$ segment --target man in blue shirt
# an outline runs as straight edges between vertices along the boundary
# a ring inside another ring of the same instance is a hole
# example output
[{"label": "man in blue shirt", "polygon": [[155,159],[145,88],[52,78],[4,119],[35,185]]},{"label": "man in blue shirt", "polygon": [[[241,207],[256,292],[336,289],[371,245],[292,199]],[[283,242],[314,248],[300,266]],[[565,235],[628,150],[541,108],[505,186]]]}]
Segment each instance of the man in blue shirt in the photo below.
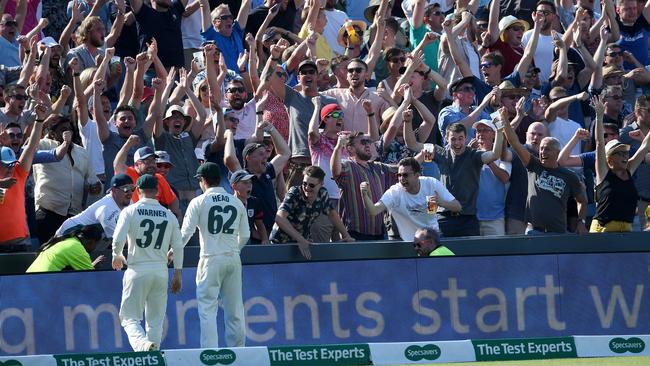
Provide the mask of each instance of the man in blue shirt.
[{"label": "man in blue shirt", "polygon": [[224,57],[228,69],[241,73],[237,65],[237,60],[240,54],[244,54],[243,39],[244,37],[243,30],[246,26],[248,17],[251,7],[251,0],[243,0],[236,20],[234,20],[229,8],[226,4],[219,5],[210,13],[208,0],[200,0],[202,17],[202,37],[207,41],[214,41]]},{"label": "man in blue shirt", "polygon": [[16,41],[17,31],[17,23],[13,18],[11,14],[3,14],[0,23],[0,64],[4,65],[8,67],[15,66],[20,66],[21,64],[19,57],[18,44]]}]

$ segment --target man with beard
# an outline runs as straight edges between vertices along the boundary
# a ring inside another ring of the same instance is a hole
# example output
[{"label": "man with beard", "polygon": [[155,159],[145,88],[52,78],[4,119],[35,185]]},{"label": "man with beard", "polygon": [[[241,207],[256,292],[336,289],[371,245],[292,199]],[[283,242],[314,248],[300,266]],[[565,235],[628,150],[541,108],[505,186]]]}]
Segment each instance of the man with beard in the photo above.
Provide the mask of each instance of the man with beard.
[{"label": "man with beard", "polygon": [[247,93],[243,81],[240,79],[233,79],[227,84],[225,98],[228,103],[230,109],[228,114],[238,119],[239,123],[236,131],[235,138],[240,139],[248,139],[255,135],[256,131],[256,102],[255,97],[248,101],[246,101]]},{"label": "man with beard", "polygon": [[52,97],[58,97],[59,96],[64,85],[66,85],[65,75],[65,71],[62,66],[62,57],[63,47],[55,40],[51,37],[46,37],[39,42],[49,48],[50,48],[51,52],[50,56],[49,71],[52,78],[52,83],[49,91]]},{"label": "man with beard", "polygon": [[79,70],[84,70],[88,68],[97,66],[95,62],[98,55],[104,56],[103,46],[104,47],[106,32],[104,24],[100,18],[96,16],[89,16],[82,21],[77,31],[78,35],[78,40],[81,44],[77,47],[70,49],[67,54],[66,59],[66,69],[69,62],[76,57],[79,62]]},{"label": "man with beard", "polygon": [[11,14],[3,14],[0,23],[0,64],[7,67],[20,66],[21,64],[19,56],[19,47],[16,41],[17,31],[17,23]]},{"label": "man with beard", "polygon": [[[156,159],[159,158],[151,147],[147,146],[137,149],[134,155],[134,166],[126,166],[126,156],[131,148],[139,144],[139,137],[135,135],[131,135],[116,156],[114,162],[115,174],[127,174],[133,181],[137,181],[140,176],[147,174],[154,176],[158,181],[158,189],[156,199],[161,204],[171,210],[181,223],[182,216],[179,201],[166,179],[161,174],[157,173]],[[136,190],[133,195],[132,199],[134,203],[139,200],[138,191]]]},{"label": "man with beard", "polygon": [[[540,0],[537,4],[536,9],[533,13],[533,19],[535,19],[541,14],[544,18],[541,28],[538,42],[534,54],[534,62],[536,66],[540,68],[541,72],[540,77],[541,80],[548,80],[550,76],[552,63],[554,58],[554,50],[553,39],[551,31],[555,22],[558,21],[555,4],[551,1],[547,0]],[[521,43],[525,47],[533,36],[533,30],[529,30],[524,33]]]},{"label": "man with beard", "polygon": [[364,204],[371,216],[375,216],[385,211],[389,211],[396,223],[402,241],[412,241],[418,228],[427,227],[438,231],[438,222],[436,218],[436,213],[428,209],[432,199],[436,206],[457,213],[461,211],[461,205],[443,184],[434,177],[420,177],[421,167],[415,158],[410,157],[401,160],[398,164],[398,183],[392,186],[384,193],[378,202],[373,203],[368,182],[361,182],[360,187]]},{"label": "man with beard", "polygon": [[104,231],[105,237],[111,239],[116,226],[120,211],[124,208],[129,205],[135,188],[132,180],[127,174],[118,174],[113,177],[110,184],[111,188],[109,192],[102,198],[77,215],[67,219],[59,228],[56,232],[57,236],[63,235],[72,228],[81,225],[83,226],[95,224],[100,224]]},{"label": "man with beard", "polygon": [[244,53],[243,41],[244,37],[243,28],[245,30],[251,6],[251,0],[243,0],[236,21],[234,18],[227,4],[219,4],[211,13],[208,0],[200,0],[201,11],[202,15],[202,37],[207,41],[214,41],[221,52],[224,58],[227,68],[241,74],[237,62],[239,55]]},{"label": "man with beard", "polygon": [[[131,10],[135,14],[141,53],[147,51],[149,42],[153,39],[159,41],[158,46],[158,56],[163,65],[167,68],[174,66],[179,67],[184,67],[184,59],[181,26],[182,16],[186,10],[187,0],[157,0],[151,1],[151,5],[144,4],[144,0],[130,0]],[[191,5],[197,8],[200,3],[196,2]]]},{"label": "man with beard", "polygon": [[9,123],[16,123],[24,130],[33,123],[36,117],[32,110],[24,110],[28,98],[25,87],[17,84],[7,86],[4,90],[4,96],[5,106],[0,109],[0,132]]},{"label": "man with beard", "polygon": [[[252,10],[249,14],[245,28],[245,33],[250,33],[255,34],[260,28],[270,9],[275,5],[279,5],[279,10],[269,25],[271,27],[281,28],[287,31],[293,31],[296,14],[298,8],[302,7],[304,0],[265,0],[263,4]],[[335,2],[338,0],[328,0],[328,2]]]},{"label": "man with beard", "polygon": [[61,145],[65,145],[65,154],[59,162],[48,164],[34,164],[34,169],[36,216],[36,235],[42,244],[47,242],[54,234],[60,225],[68,218],[79,213],[83,210],[83,202],[84,192],[87,191],[91,194],[97,194],[101,192],[102,186],[96,176],[85,148],[72,142],[73,133],[71,120],[67,117],[59,117],[49,125],[49,134],[39,142],[39,148],[45,150],[54,149]]},{"label": "man with beard", "polygon": [[[505,207],[506,231],[506,235],[523,235],[526,230],[525,214],[528,182],[528,178],[526,170],[518,155],[512,153],[512,168],[510,176],[510,186],[506,195]],[[538,156],[541,140],[548,135],[546,126],[540,122],[534,122],[527,128],[524,147],[534,156]],[[520,118],[522,111],[518,111],[516,118]]]},{"label": "man with beard", "polygon": [[587,200],[585,191],[577,175],[568,169],[560,167],[558,163],[558,158],[560,151],[560,142],[552,137],[546,137],[541,140],[539,151],[539,158],[531,154],[529,150],[520,143],[508,120],[504,120],[504,129],[506,137],[528,172],[528,192],[526,208],[526,220],[529,224],[526,231],[526,235],[543,235],[547,233],[567,233],[567,205],[569,198],[575,199],[578,205],[578,216],[579,220],[576,227],[576,232],[580,234],[586,233],[585,220],[587,212]]},{"label": "man with beard", "polygon": [[[350,86],[347,88],[340,88],[325,90],[322,95],[337,99],[343,114],[344,130],[351,131],[361,131],[368,134],[368,117],[372,117],[377,125],[379,125],[377,118],[389,107],[386,101],[375,92],[365,87],[365,82],[367,78],[368,66],[362,59],[354,58],[348,63],[347,70],[347,79]],[[373,112],[367,113],[362,104],[366,99],[371,101]]]},{"label": "man with beard", "polygon": [[[358,188],[361,182],[368,182],[372,202],[378,201],[383,193],[388,189],[394,180],[394,175],[397,170],[397,166],[370,161],[372,140],[362,132],[357,131],[349,135],[340,135],[334,148],[330,162],[330,167],[333,178],[337,183],[341,191],[341,217],[348,232],[355,240],[383,240],[385,232],[384,222],[380,215],[371,217],[360,203],[363,198]],[[342,152],[345,148],[350,159],[342,159]]]}]

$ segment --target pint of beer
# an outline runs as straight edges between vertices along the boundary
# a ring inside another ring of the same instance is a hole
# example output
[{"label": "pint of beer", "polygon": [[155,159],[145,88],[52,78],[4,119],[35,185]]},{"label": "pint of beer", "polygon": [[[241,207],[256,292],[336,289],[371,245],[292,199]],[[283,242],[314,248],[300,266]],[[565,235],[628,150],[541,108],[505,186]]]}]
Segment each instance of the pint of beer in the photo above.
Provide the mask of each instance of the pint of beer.
[{"label": "pint of beer", "polygon": [[424,145],[423,143],[424,155],[424,161],[427,162],[432,162],[433,159],[434,145],[430,143],[425,143]]},{"label": "pint of beer", "polygon": [[428,214],[435,214],[437,211],[437,203],[435,197],[436,196],[426,196],[427,200],[427,210]]}]

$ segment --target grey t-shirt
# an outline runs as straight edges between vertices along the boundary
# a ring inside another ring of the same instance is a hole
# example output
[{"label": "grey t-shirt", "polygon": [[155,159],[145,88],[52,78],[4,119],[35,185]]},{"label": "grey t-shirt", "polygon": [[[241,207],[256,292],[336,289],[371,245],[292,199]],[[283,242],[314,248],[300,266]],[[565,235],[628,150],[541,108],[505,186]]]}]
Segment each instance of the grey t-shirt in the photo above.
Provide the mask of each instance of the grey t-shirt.
[{"label": "grey t-shirt", "polygon": [[24,131],[28,125],[33,123],[37,117],[35,113],[31,110],[24,110],[21,115],[16,118],[8,116],[0,109],[0,131],[4,130],[7,124],[11,123],[15,123],[20,125],[23,130]]},{"label": "grey t-shirt", "polygon": [[[79,69],[84,70],[88,68],[96,66],[95,62],[95,58],[84,44],[69,50],[66,56],[64,68],[67,69],[69,63],[72,58],[77,57],[79,64]],[[98,54],[104,55],[104,51],[102,49],[98,49]]]},{"label": "grey t-shirt", "polygon": [[550,232],[565,233],[567,226],[567,203],[569,198],[583,195],[584,192],[578,176],[572,171],[566,168],[560,167],[552,169],[544,168],[537,157],[531,156],[530,160],[526,168],[528,171],[528,191],[526,211],[526,220],[533,225],[534,228],[542,229]]},{"label": "grey t-shirt", "polygon": [[[285,94],[284,103],[288,110],[289,122],[289,137],[288,142],[291,152],[291,157],[310,157],[310,152],[308,142],[308,133],[309,123],[312,116],[314,107],[310,97],[303,96],[302,94],[285,85]],[[321,105],[324,106],[328,104],[338,102],[334,99],[329,97],[321,96]]]},{"label": "grey t-shirt", "polygon": [[435,145],[435,152],[434,160],[438,165],[440,171],[442,183],[462,205],[461,215],[476,215],[476,201],[478,193],[480,174],[483,164],[481,157],[484,151],[478,151],[467,147],[464,153],[455,157],[449,148],[445,148]]},{"label": "grey t-shirt", "polygon": [[[637,169],[634,175],[634,180],[636,188],[640,197],[645,200],[650,200],[650,164],[643,162]],[[641,143],[640,142],[629,137],[629,132],[639,129],[639,127],[636,121],[621,130],[620,137],[620,141],[631,146],[630,158],[639,148]]]},{"label": "grey t-shirt", "polygon": [[157,138],[154,137],[155,150],[163,150],[169,153],[171,162],[174,166],[165,177],[170,185],[178,190],[196,190],[200,188],[197,179],[194,177],[199,165],[194,151],[197,141],[191,133],[183,132],[177,137],[167,132],[163,132],[161,136]]},{"label": "grey t-shirt", "polygon": [[[106,180],[104,184],[106,189],[110,189],[110,181],[114,174],[113,162],[117,154],[124,144],[126,143],[127,139],[112,131],[110,131],[109,138],[103,142],[103,154],[105,169]],[[134,134],[140,137],[141,144],[130,149],[126,162],[127,166],[132,166],[134,162],[133,160],[135,152],[138,148],[145,146],[152,146],[150,140],[146,138],[143,129],[139,129],[134,132]]]}]

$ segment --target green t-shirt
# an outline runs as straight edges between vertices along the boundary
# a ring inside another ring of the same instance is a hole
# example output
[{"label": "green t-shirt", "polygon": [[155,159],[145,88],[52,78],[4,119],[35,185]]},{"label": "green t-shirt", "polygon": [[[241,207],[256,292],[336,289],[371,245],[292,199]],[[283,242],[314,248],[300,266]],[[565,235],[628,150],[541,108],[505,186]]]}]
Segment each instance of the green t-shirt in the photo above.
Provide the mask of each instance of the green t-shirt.
[{"label": "green t-shirt", "polygon": [[453,256],[455,255],[451,250],[444,246],[438,246],[436,249],[431,252],[429,256]]},{"label": "green t-shirt", "polygon": [[[437,39],[425,47],[424,48],[424,63],[428,66],[433,70],[437,72],[438,70],[438,52],[441,40]],[[409,38],[413,49],[415,49],[422,40],[426,34],[426,33],[430,31],[428,27],[423,23],[420,28],[416,29],[410,26]]]},{"label": "green t-shirt", "polygon": [[47,272],[60,271],[69,266],[76,270],[90,270],[94,269],[90,256],[81,243],[77,238],[71,237],[60,242],[40,253],[27,270],[27,273],[36,272]]}]

